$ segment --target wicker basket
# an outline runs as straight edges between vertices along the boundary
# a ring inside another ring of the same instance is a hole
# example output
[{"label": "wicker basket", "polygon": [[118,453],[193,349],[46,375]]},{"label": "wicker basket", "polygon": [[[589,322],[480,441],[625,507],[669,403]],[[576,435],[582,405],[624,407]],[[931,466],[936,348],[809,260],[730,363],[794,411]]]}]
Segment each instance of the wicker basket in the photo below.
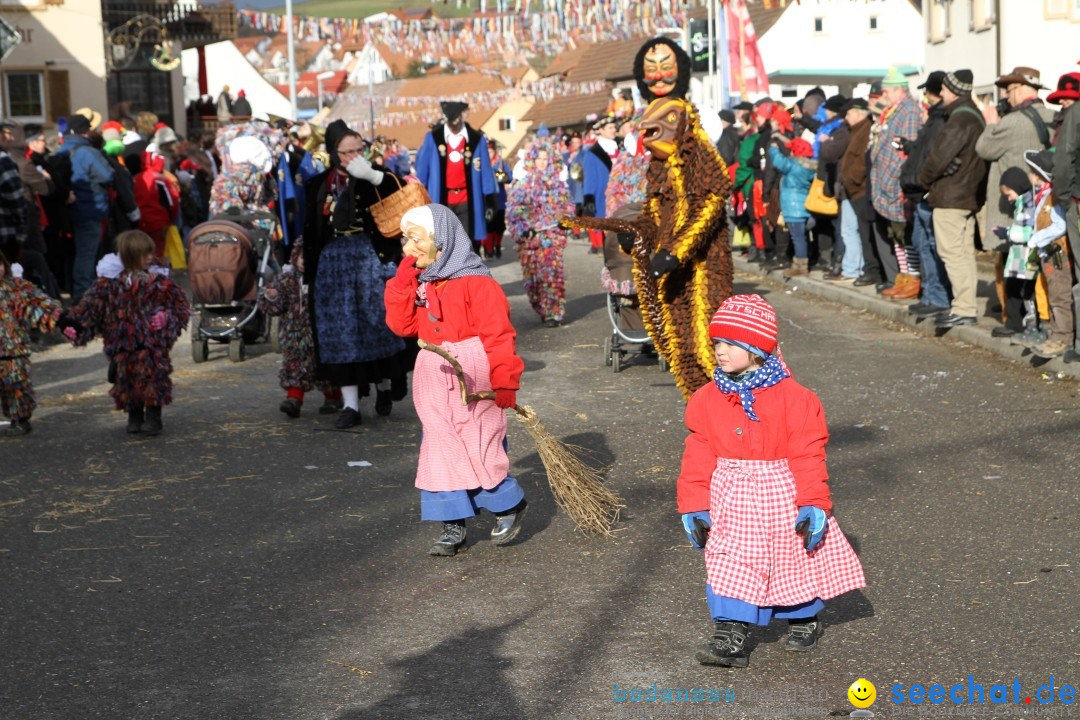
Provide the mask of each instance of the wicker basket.
[{"label": "wicker basket", "polygon": [[390,173],[398,184],[398,189],[385,198],[381,197],[376,187],[376,194],[381,199],[370,207],[370,212],[375,222],[379,233],[388,238],[395,238],[401,236],[402,232],[400,225],[403,215],[408,211],[414,208],[430,204],[431,200],[424,186],[418,182],[407,182],[403,184],[397,176]]}]

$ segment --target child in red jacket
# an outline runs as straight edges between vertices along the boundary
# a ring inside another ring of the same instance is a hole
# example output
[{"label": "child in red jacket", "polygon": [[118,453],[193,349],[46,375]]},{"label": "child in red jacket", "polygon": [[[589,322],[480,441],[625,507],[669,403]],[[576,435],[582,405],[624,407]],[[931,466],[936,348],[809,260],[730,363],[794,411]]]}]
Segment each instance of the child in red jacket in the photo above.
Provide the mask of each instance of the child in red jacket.
[{"label": "child in red jacket", "polygon": [[478,400],[464,407],[455,373],[446,361],[434,353],[421,351],[414,368],[413,399],[423,430],[416,484],[421,493],[421,519],[443,522],[443,532],[428,554],[451,557],[466,542],[465,521],[483,507],[497,516],[491,536],[495,545],[507,545],[519,534],[526,504],[522,488],[508,472],[505,409],[514,407],[524,363],[515,351],[516,334],[509,318],[509,304],[501,287],[492,277],[454,213],[442,205],[432,204],[408,211],[402,218],[404,259],[385,289],[386,322],[392,331],[403,337],[417,337],[454,355],[464,369],[468,393],[495,390],[496,400]]},{"label": "child in red jacket", "polygon": [[817,616],[827,599],[866,585],[860,563],[832,516],[825,450],[828,432],[820,400],[813,392],[795,382],[778,352],[776,311],[757,294],[732,296],[720,306],[709,325],[719,366],[712,382],[693,393],[686,410],[687,437],[677,489],[678,508],[692,546],[705,549],[707,605],[716,624],[713,636],[695,657],[701,664],[746,668],[751,650],[746,642],[750,625],[768,625],[773,617],[790,621],[785,650],[810,651],[823,631]]}]

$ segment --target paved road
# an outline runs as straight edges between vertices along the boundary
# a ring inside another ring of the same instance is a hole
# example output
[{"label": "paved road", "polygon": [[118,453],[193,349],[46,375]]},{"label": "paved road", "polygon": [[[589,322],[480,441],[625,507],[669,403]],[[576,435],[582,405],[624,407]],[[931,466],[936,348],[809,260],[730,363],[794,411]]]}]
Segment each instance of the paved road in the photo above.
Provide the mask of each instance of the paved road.
[{"label": "paved road", "polygon": [[[418,497],[412,486],[420,427],[410,403],[398,404],[389,418],[376,418],[365,399],[365,424],[354,432],[331,431],[332,419],[311,413],[291,422],[277,411],[276,355],[264,353],[235,366],[220,351],[205,365],[193,366],[184,343],[176,351],[176,404],[165,411],[166,434],[156,439],[130,439],[104,396],[105,361],[100,354],[57,347],[36,357],[42,408],[30,437],[0,441],[0,718],[201,718],[309,720],[440,718],[759,717],[762,706],[786,718],[849,713],[845,689],[860,676],[878,685],[878,717],[913,717],[912,708],[888,704],[892,684],[964,682],[969,674],[984,686],[1020,679],[1025,697],[1039,685],[1080,683],[1077,487],[1079,416],[1075,386],[1046,380],[975,350],[903,332],[842,307],[775,292],[785,356],[800,380],[820,393],[832,427],[830,466],[837,515],[863,560],[870,587],[828,604],[821,647],[808,657],[781,652],[779,625],[759,634],[749,670],[702,669],[691,658],[710,627],[704,605],[702,556],[686,544],[674,511],[673,486],[683,435],[679,393],[652,360],[640,359],[617,376],[602,365],[600,346],[609,330],[597,279],[601,260],[571,246],[569,326],[544,330],[527,305],[512,256],[495,263],[510,297],[527,367],[521,398],[536,406],[552,432],[591,451],[627,504],[617,541],[583,539],[554,507],[537,457],[522,429],[511,429],[512,466],[530,493],[529,525],[519,544],[496,549],[486,539],[490,518],[470,527],[470,548],[452,560],[425,556],[435,529],[418,522]],[[615,703],[612,691],[655,684],[664,687],[735,688],[735,703]],[[774,697],[793,688],[809,699],[785,705]]]}]

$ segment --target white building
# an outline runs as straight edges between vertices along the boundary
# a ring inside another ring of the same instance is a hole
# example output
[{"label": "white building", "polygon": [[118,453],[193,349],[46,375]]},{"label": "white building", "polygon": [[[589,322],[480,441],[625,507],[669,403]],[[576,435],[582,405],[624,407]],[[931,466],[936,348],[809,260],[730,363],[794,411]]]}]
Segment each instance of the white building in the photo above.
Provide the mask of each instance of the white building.
[{"label": "white building", "polygon": [[923,33],[926,43],[926,66],[928,70],[971,69],[974,75],[975,95],[985,101],[997,98],[994,80],[1019,65],[1040,70],[1043,85],[1054,88],[1059,75],[1078,70],[1080,27],[1080,0],[926,0],[924,10],[925,20]]},{"label": "white building", "polygon": [[[216,99],[224,86],[228,86],[234,98],[239,90],[244,90],[256,118],[265,118],[269,114],[291,118],[292,112],[289,100],[254,67],[232,41],[225,41],[205,46],[205,63],[208,92]],[[186,81],[184,91],[185,103],[189,103],[199,97],[198,79],[199,75],[199,58],[196,49],[182,51],[182,72]]]},{"label": "white building", "polygon": [[377,84],[393,79],[393,71],[376,46],[372,43],[368,43],[358,52],[347,51],[340,69],[349,69],[349,85],[373,83]]},{"label": "white building", "polygon": [[[790,102],[802,97],[814,86],[820,86],[829,94],[841,92],[848,96],[867,90],[867,84],[881,80],[891,65],[915,79],[921,78],[924,70],[926,50],[924,24],[917,0],[802,0],[799,4],[790,2],[764,34],[759,31],[758,45],[770,80],[770,96]],[[1033,0],[1016,0],[1029,3]]]}]

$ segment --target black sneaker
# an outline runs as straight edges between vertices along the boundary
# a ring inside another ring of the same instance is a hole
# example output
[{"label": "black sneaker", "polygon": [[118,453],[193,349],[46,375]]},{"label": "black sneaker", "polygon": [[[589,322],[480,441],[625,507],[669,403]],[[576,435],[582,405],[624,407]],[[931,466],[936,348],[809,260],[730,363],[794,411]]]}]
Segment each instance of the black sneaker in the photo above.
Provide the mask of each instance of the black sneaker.
[{"label": "black sneaker", "polygon": [[390,390],[378,390],[376,394],[375,409],[378,416],[389,416],[392,410],[393,404]]},{"label": "black sneaker", "polygon": [[929,305],[922,302],[918,302],[908,307],[908,314],[916,315]]},{"label": "black sneaker", "polygon": [[145,419],[144,408],[140,406],[137,408],[129,408],[128,413],[128,421],[126,431],[129,434],[138,434],[142,432]]},{"label": "black sneaker", "polygon": [[32,430],[31,422],[27,419],[15,419],[13,418],[8,426],[7,433],[13,435],[24,435],[30,433]]},{"label": "black sneaker", "polygon": [[301,402],[297,399],[292,397],[288,397],[283,400],[279,406],[279,410],[291,418],[299,418],[301,411]]},{"label": "black sneaker", "polygon": [[854,286],[859,287],[874,285],[879,282],[878,278],[866,274],[862,274],[852,282]]},{"label": "black sneaker", "polygon": [[935,324],[938,329],[949,329],[964,325],[975,325],[977,322],[977,318],[968,316],[960,316],[954,313],[947,313],[938,317]]},{"label": "black sneaker", "polygon": [[1016,334],[1016,331],[1006,325],[1002,325],[993,328],[991,332],[992,337],[997,337],[1004,338],[1011,337]]},{"label": "black sneaker", "polygon": [[930,305],[923,305],[923,307],[916,309],[919,305],[914,305],[908,312],[919,318],[924,318],[942,315],[949,313],[949,308]]},{"label": "black sneaker", "polygon": [[362,420],[360,412],[349,407],[345,407],[340,414],[335,424],[335,428],[340,429],[347,429],[362,424]]},{"label": "black sneaker", "polygon": [[807,652],[813,650],[817,643],[818,638],[823,635],[823,624],[815,617],[808,620],[789,621],[789,632],[785,644],[785,650],[795,652]]},{"label": "black sneaker", "polygon": [[713,636],[695,655],[696,660],[703,665],[730,667],[747,667],[750,651],[746,644],[749,628],[747,624],[738,622],[722,621],[716,622]]},{"label": "black sneaker", "polygon": [[526,509],[526,503],[523,501],[518,508],[514,511],[496,516],[496,523],[491,532],[491,538],[493,543],[497,546],[501,546],[509,544],[520,534]]},{"label": "black sneaker", "polygon": [[152,436],[158,435],[162,431],[163,427],[161,415],[162,409],[160,406],[148,406],[146,409],[146,422],[143,431],[144,434]]},{"label": "black sneaker", "polygon": [[465,542],[466,538],[466,527],[464,521],[458,521],[454,522],[444,522],[442,533],[429,550],[428,554],[434,556],[450,557],[455,555]]}]

